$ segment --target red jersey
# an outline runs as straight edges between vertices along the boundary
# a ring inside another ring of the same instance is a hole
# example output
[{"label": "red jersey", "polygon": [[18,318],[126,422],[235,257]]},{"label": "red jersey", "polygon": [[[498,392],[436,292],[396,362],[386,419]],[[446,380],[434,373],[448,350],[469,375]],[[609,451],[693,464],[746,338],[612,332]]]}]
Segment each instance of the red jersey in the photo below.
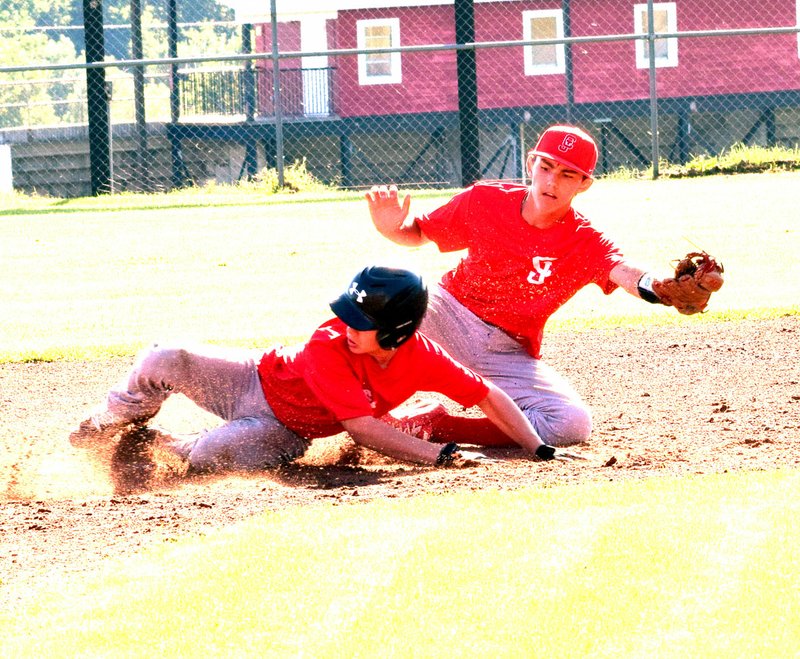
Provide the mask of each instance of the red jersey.
[{"label": "red jersey", "polygon": [[353,353],[348,349],[344,323],[337,318],[320,326],[306,344],[294,349],[281,347],[271,350],[263,356],[258,369],[261,382],[267,401],[278,419],[296,434],[309,439],[333,435],[343,431],[341,421],[364,416],[380,417],[401,404],[418,391],[440,392],[465,407],[473,406],[488,395],[488,385],[480,376],[455,361],[437,344],[419,332],[400,346],[384,368],[369,355]]},{"label": "red jersey", "polygon": [[460,193],[445,205],[417,219],[422,232],[444,252],[468,249],[467,253],[455,268],[444,275],[441,285],[463,305],[483,320],[502,329],[521,342],[532,356],[539,358],[544,327],[548,318],[580,289],[593,282],[609,295],[617,286],[609,278],[610,271],[622,261],[622,255],[613,243],[592,227],[587,220],[571,209],[563,219],[550,228],[542,230],[531,226],[522,218],[521,207],[527,190],[525,186],[497,182],[476,184]]}]

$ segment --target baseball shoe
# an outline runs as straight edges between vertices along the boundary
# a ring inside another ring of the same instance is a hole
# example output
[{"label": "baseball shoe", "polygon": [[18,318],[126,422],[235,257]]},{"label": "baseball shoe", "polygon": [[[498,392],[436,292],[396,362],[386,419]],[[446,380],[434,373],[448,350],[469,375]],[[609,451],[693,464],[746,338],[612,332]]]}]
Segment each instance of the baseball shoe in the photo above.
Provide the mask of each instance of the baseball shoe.
[{"label": "baseball shoe", "polygon": [[135,425],[132,421],[122,420],[105,410],[102,410],[93,414],[79,424],[78,428],[70,434],[69,439],[72,446],[80,448],[108,443],[129,426]]},{"label": "baseball shoe", "polygon": [[405,407],[396,409],[384,416],[382,420],[398,430],[414,437],[428,441],[432,438],[435,424],[439,419],[448,414],[444,405],[434,400],[423,400]]}]

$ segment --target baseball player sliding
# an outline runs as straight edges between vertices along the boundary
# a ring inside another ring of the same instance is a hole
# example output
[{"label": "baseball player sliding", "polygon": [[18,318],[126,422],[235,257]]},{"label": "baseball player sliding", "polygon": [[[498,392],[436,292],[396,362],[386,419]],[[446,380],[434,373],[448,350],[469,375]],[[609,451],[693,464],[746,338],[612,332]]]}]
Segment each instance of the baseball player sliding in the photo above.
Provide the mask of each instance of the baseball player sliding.
[{"label": "baseball player sliding", "polygon": [[[569,383],[540,358],[543,333],[547,319],[583,287],[594,282],[607,295],[618,287],[647,302],[675,307],[680,313],[691,314],[704,310],[712,293],[722,285],[721,267],[707,253],[691,253],[674,276],[659,278],[626,261],[619,249],[571,206],[575,197],[591,187],[599,150],[591,136],[577,127],[560,125],[547,128],[527,157],[526,166],[531,182],[528,187],[500,182],[480,182],[468,188],[431,213],[410,218],[410,195],[400,200],[396,186],[373,187],[366,197],[372,221],[380,234],[401,245],[418,246],[432,240],[442,252],[466,250],[464,257],[431,291],[430,309],[421,326],[424,332],[448,350],[455,359],[488,378],[514,400],[547,445],[562,446],[584,442],[592,430],[591,413]],[[433,441],[445,441],[453,435],[471,436],[471,442],[487,445],[508,443],[507,437],[486,420],[438,419]]]},{"label": "baseball player sliding", "polygon": [[418,330],[427,307],[429,291],[419,276],[407,270],[371,266],[358,273],[330,306],[336,317],[321,325],[304,345],[297,348],[278,347],[264,352],[202,348],[155,346],[141,354],[126,378],[109,392],[104,403],[69,436],[73,446],[88,447],[107,445],[120,437],[142,432],[169,396],[179,393],[227,422],[192,439],[179,439],[160,434],[166,448],[187,461],[192,472],[212,472],[273,468],[302,456],[312,439],[347,431],[357,443],[400,460],[440,466],[465,466],[486,459],[482,454],[464,451],[455,443],[434,444],[402,432],[403,425],[387,414],[419,390],[438,392],[467,407],[477,404],[489,420],[512,440],[540,459],[572,459],[543,442],[521,411],[502,390],[459,363]]}]

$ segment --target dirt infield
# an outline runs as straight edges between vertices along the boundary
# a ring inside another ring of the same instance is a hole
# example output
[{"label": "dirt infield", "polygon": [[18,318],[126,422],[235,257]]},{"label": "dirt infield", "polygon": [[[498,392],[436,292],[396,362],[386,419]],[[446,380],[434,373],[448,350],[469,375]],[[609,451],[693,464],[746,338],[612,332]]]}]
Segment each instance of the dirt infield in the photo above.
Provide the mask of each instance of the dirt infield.
[{"label": "dirt infield", "polygon": [[[593,480],[615,480],[671,475],[795,467],[800,463],[800,316],[787,316],[775,320],[716,323],[688,321],[676,327],[549,335],[545,342],[545,358],[569,378],[593,408],[596,428],[590,441],[573,451],[589,459],[574,463],[536,463],[517,450],[486,451],[503,461],[488,466],[459,470],[443,470],[390,462],[368,452],[357,452],[345,436],[316,441],[302,461],[271,473],[220,478],[163,476],[155,488],[130,493],[114,483],[107,464],[92,462],[85,451],[72,448],[66,439],[71,428],[130,365],[130,359],[109,362],[14,364],[0,366],[0,606],[12,602],[26,590],[57,584],[64,575],[91,569],[101,558],[124,556],[145,546],[188,534],[199,534],[266,510],[298,506],[357,503],[387,497],[410,497],[421,493],[566,485]],[[185,400],[170,400],[160,416],[160,422],[176,431],[196,430],[213,420],[197,413]]]}]

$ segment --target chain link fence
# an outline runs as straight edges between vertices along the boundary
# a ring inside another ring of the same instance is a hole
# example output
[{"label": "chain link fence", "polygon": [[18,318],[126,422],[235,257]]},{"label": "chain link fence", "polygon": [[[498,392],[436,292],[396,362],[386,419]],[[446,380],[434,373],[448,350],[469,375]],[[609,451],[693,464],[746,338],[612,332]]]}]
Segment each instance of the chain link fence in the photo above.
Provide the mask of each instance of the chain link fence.
[{"label": "chain link fence", "polygon": [[796,147],[800,144],[800,1],[770,0],[757,4],[719,0],[636,3],[607,0],[447,0],[439,2],[364,0],[269,3],[228,0],[236,9],[210,1],[185,7],[186,0],[169,0],[153,5],[132,0],[106,8],[97,0],[42,16],[30,5],[0,0],[0,186],[65,197],[125,190],[164,190],[214,181],[228,183],[257,176],[261,170],[302,162],[321,181],[351,189],[392,182],[408,186],[447,187],[466,185],[480,178],[524,180],[524,156],[545,126],[557,122],[577,123],[594,135],[601,147],[600,173],[626,167],[659,173],[660,163],[682,164],[700,154],[716,155],[737,144]]}]

